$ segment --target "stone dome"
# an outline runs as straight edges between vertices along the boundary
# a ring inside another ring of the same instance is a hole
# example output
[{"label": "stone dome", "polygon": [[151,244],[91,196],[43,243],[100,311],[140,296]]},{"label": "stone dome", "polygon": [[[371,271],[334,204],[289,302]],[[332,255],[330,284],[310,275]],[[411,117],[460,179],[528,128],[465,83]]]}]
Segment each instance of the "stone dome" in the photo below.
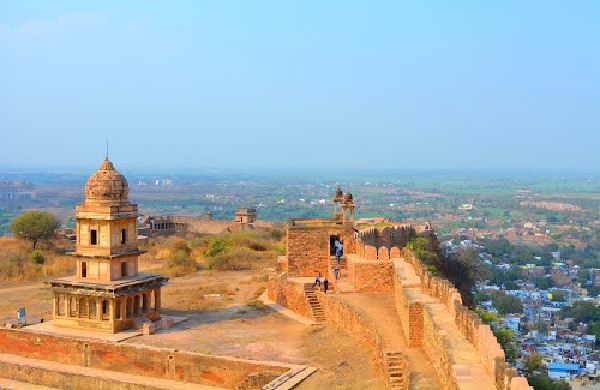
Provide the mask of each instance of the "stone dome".
[{"label": "stone dome", "polygon": [[95,173],[91,175],[86,184],[85,191],[86,201],[126,202],[128,197],[128,185],[127,181],[123,175],[116,171],[112,163],[106,157],[100,167]]},{"label": "stone dome", "polygon": [[353,203],[353,196],[348,190],[347,193],[345,195],[344,200],[348,203]]},{"label": "stone dome", "polygon": [[336,191],[335,194],[334,199],[337,200],[342,200],[343,198],[343,193],[342,189],[338,186]]}]

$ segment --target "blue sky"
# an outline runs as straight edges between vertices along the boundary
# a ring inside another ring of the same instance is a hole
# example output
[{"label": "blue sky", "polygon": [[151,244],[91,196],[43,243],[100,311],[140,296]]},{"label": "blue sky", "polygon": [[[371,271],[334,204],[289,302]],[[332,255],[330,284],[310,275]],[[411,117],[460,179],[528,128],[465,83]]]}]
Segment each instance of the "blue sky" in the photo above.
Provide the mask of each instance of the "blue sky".
[{"label": "blue sky", "polygon": [[0,134],[3,145],[0,166],[51,166],[96,167],[103,156],[107,137],[116,167],[133,168],[334,168],[428,169],[443,168],[549,169],[597,171],[600,167],[600,7],[599,1],[295,1],[99,1],[0,1]]}]

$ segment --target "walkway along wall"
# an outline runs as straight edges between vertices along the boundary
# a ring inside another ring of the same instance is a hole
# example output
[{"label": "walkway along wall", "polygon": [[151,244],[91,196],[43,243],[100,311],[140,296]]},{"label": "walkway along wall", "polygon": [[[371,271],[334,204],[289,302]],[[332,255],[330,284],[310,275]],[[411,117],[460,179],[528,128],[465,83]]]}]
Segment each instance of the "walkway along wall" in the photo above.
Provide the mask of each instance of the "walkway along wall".
[{"label": "walkway along wall", "polygon": [[433,276],[409,248],[403,248],[402,256],[406,262],[412,265],[418,278],[403,288],[397,285],[395,294],[398,313],[402,321],[404,330],[411,345],[421,344],[426,351],[441,374],[442,382],[452,385],[454,381],[452,377],[453,373],[448,363],[447,349],[441,336],[426,311],[418,309],[418,305],[410,298],[411,290],[415,289],[441,301],[445,305],[454,321],[463,335],[475,348],[487,373],[491,375],[497,390],[533,390],[525,378],[519,377],[515,369],[510,368],[506,362],[504,352],[493,333],[489,325],[482,324],[481,320],[478,315],[463,305],[460,295],[454,286],[447,280]]},{"label": "walkway along wall", "polygon": [[[377,331],[375,326],[368,321],[365,317],[331,295],[319,293],[318,296],[326,317],[326,321],[343,330],[368,345],[373,352],[378,369],[386,382],[390,385],[391,374],[388,369],[392,363],[388,358],[390,353],[398,354],[401,351],[393,351],[386,349],[382,338]],[[401,360],[401,372],[395,378],[401,378],[395,384],[394,389],[408,389],[409,371],[408,363],[403,357]]]}]

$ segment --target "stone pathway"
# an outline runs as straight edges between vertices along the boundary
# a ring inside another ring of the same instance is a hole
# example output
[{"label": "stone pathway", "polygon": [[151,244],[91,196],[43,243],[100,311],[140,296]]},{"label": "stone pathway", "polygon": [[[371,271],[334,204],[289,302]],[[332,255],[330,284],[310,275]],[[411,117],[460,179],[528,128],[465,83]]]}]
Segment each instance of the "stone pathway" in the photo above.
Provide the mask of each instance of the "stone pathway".
[{"label": "stone pathway", "polygon": [[396,311],[394,297],[389,294],[356,294],[341,294],[336,297],[345,302],[354,309],[364,315],[372,323],[376,325],[377,330],[384,339],[388,349],[399,349],[403,351],[405,357],[409,364],[410,377],[409,378],[409,390],[438,390],[442,388],[439,382],[435,371],[430,361],[423,351],[419,348],[408,348]]}]

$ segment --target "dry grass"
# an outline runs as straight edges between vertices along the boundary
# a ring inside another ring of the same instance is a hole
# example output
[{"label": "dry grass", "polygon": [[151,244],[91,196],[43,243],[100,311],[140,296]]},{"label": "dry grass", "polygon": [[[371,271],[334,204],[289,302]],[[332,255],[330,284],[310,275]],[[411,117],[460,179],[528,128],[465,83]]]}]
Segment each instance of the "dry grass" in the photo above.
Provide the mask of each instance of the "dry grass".
[{"label": "dry grass", "polygon": [[44,264],[32,264],[30,259],[31,247],[31,243],[11,238],[0,238],[0,281],[37,281],[42,280],[47,277],[56,277],[68,275],[75,272],[75,261],[72,257],[61,255],[49,250],[41,250],[45,259]]}]

